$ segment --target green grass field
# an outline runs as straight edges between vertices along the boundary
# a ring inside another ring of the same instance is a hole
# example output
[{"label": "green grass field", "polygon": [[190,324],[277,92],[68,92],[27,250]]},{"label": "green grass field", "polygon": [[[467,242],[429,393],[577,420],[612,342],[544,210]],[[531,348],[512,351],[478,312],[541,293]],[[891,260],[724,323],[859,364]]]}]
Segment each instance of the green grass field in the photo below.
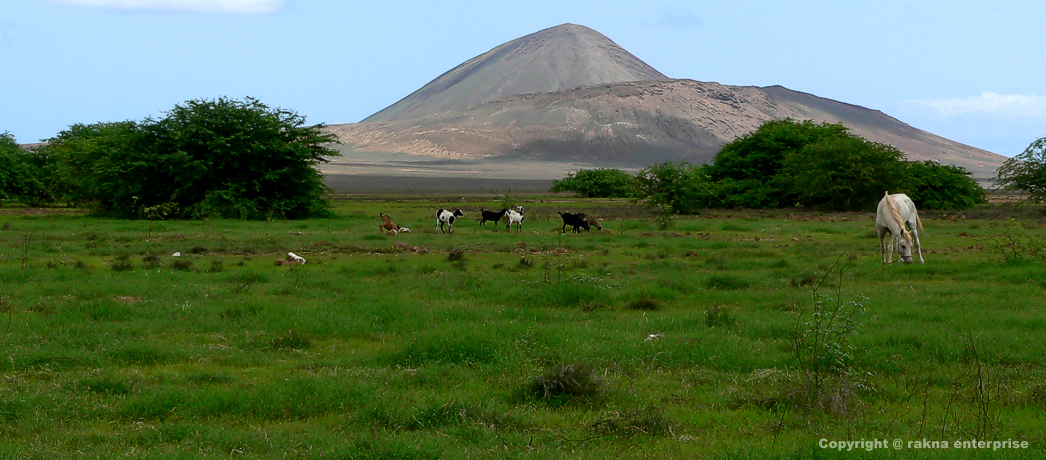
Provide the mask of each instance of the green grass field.
[{"label": "green grass field", "polygon": [[[180,222],[116,221],[64,211],[0,210],[0,458],[534,458],[1039,458],[1046,454],[1046,262],[1040,259],[1046,239],[1046,219],[1035,209],[988,207],[957,215],[924,212],[924,265],[882,265],[872,214],[828,214],[800,211],[713,211],[677,219],[666,231],[626,201],[534,196],[516,198],[528,210],[521,234],[478,223],[479,207],[499,208],[497,196],[337,200],[335,217],[325,220],[254,222],[218,220]],[[1028,441],[1027,449],[914,449],[907,442],[925,440]],[[559,210],[586,211],[600,216],[606,232],[560,233]],[[821,448],[822,441],[903,440],[902,449],[839,451]],[[433,230],[438,207],[465,208],[452,236]],[[380,211],[413,231],[393,237],[380,233]],[[277,267],[273,262],[291,250],[309,260],[303,266]]]}]

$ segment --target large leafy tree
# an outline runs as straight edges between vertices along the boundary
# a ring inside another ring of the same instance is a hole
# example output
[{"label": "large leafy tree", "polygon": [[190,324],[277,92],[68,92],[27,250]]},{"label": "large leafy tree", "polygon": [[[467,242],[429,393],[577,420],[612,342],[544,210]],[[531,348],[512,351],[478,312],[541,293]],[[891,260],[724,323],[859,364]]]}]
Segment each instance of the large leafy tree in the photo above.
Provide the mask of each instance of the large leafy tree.
[{"label": "large leafy tree", "polygon": [[863,210],[874,206],[882,197],[884,191],[901,191],[906,183],[903,153],[891,146],[867,141],[859,137],[845,133],[834,137],[828,137],[804,146],[786,157],[778,182],[788,183],[798,206],[844,211],[849,210]]},{"label": "large leafy tree", "polygon": [[1003,190],[1016,191],[1028,194],[1028,200],[1036,203],[1046,201],[1046,136],[1033,142],[1020,154],[1011,158],[1002,164],[996,173],[995,186]]},{"label": "large leafy tree", "polygon": [[933,161],[913,162],[907,162],[908,171],[906,177],[908,181],[907,193],[920,207],[928,209],[966,209],[978,204],[987,203],[987,197],[984,189],[965,168],[953,165],[943,165]]},{"label": "large leafy tree", "polygon": [[133,121],[107,123],[75,124],[48,140],[45,146],[38,151],[48,157],[54,165],[51,177],[50,187],[54,196],[72,205],[88,205],[98,210],[113,211],[125,206],[130,207],[129,213],[133,214],[133,201],[130,197],[138,192],[142,180],[132,158],[140,157],[145,149],[142,145],[140,126]]},{"label": "large leafy tree", "polygon": [[0,135],[0,199],[7,199],[19,196],[21,193],[22,184],[19,176],[24,175],[23,168],[24,170],[21,148],[17,143],[12,135],[6,132]]},{"label": "large leafy tree", "polygon": [[844,211],[873,209],[885,191],[908,193],[922,207],[933,209],[958,209],[984,202],[984,192],[963,168],[932,163],[908,162],[901,151],[891,146],[869,141],[853,134],[842,124],[803,122],[785,119],[767,122],[756,131],[725,145],[707,171],[713,182],[718,206],[762,208],[798,206]]},{"label": "large leafy tree", "polygon": [[322,177],[315,167],[338,153],[329,147],[338,140],[321,125],[306,126],[303,117],[291,111],[271,108],[252,98],[243,101],[221,98],[216,100],[193,100],[176,106],[162,118],[133,122],[76,125],[48,142],[48,148],[60,158],[65,168],[61,175],[72,199],[91,202],[98,210],[124,217],[198,217],[211,216],[256,219],[267,218],[302,218],[329,214]]},{"label": "large leafy tree", "polygon": [[35,206],[50,201],[50,191],[47,185],[45,157],[33,151],[23,149],[9,132],[0,133],[0,199],[13,199],[28,205]]},{"label": "large leafy tree", "polygon": [[580,170],[575,173],[570,173],[565,179],[553,181],[552,192],[574,192],[582,197],[615,198],[627,198],[636,195],[637,177],[618,169],[601,169]]},{"label": "large leafy tree", "polygon": [[785,166],[786,158],[808,146],[829,139],[845,137],[848,131],[843,125],[785,119],[766,122],[755,131],[724,145],[707,171],[711,180],[718,182],[722,205],[729,207],[737,206],[759,208],[770,208],[796,205],[798,198],[793,189],[793,182],[779,174]]}]

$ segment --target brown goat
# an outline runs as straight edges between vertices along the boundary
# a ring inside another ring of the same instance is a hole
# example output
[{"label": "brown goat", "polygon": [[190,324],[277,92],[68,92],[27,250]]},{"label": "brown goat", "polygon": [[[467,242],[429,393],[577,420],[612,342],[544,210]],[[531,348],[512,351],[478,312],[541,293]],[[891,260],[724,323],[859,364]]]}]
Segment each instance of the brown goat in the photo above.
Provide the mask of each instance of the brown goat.
[{"label": "brown goat", "polygon": [[410,229],[405,227],[401,227],[393,221],[391,217],[380,212],[379,216],[381,217],[383,224],[379,228],[381,231],[389,233],[395,235],[401,232],[410,232]]}]

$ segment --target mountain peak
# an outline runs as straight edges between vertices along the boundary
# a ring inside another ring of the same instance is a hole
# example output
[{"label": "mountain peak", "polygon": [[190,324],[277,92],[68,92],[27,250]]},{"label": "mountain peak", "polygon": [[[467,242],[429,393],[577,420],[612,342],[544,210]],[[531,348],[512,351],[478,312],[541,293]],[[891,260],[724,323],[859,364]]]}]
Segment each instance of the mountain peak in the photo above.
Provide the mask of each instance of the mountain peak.
[{"label": "mountain peak", "polygon": [[595,30],[577,24],[565,23],[507,42],[450,70],[405,98],[369,117],[363,121],[394,121],[412,119],[443,112],[465,110],[478,104],[524,93],[544,93],[572,89],[581,86],[668,78]]}]

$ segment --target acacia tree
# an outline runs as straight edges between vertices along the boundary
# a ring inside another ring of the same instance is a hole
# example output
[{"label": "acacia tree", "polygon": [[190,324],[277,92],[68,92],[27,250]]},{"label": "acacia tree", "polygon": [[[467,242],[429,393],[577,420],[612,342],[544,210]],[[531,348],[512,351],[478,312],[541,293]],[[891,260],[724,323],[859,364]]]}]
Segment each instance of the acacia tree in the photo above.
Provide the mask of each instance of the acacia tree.
[{"label": "acacia tree", "polygon": [[305,126],[303,117],[291,111],[271,108],[252,98],[243,101],[221,98],[216,100],[192,100],[177,106],[159,120],[74,126],[48,142],[48,148],[60,157],[65,169],[63,176],[71,196],[80,201],[90,202],[97,210],[122,217],[157,217],[196,218],[209,216],[250,219],[315,217],[329,214],[322,177],[315,166],[338,154],[329,146],[337,142],[336,136],[324,130],[323,125]]},{"label": "acacia tree", "polygon": [[1046,136],[1033,142],[1020,154],[1004,162],[997,171],[994,181],[996,187],[1003,190],[1025,192],[1029,201],[1037,203],[1046,201]]}]

